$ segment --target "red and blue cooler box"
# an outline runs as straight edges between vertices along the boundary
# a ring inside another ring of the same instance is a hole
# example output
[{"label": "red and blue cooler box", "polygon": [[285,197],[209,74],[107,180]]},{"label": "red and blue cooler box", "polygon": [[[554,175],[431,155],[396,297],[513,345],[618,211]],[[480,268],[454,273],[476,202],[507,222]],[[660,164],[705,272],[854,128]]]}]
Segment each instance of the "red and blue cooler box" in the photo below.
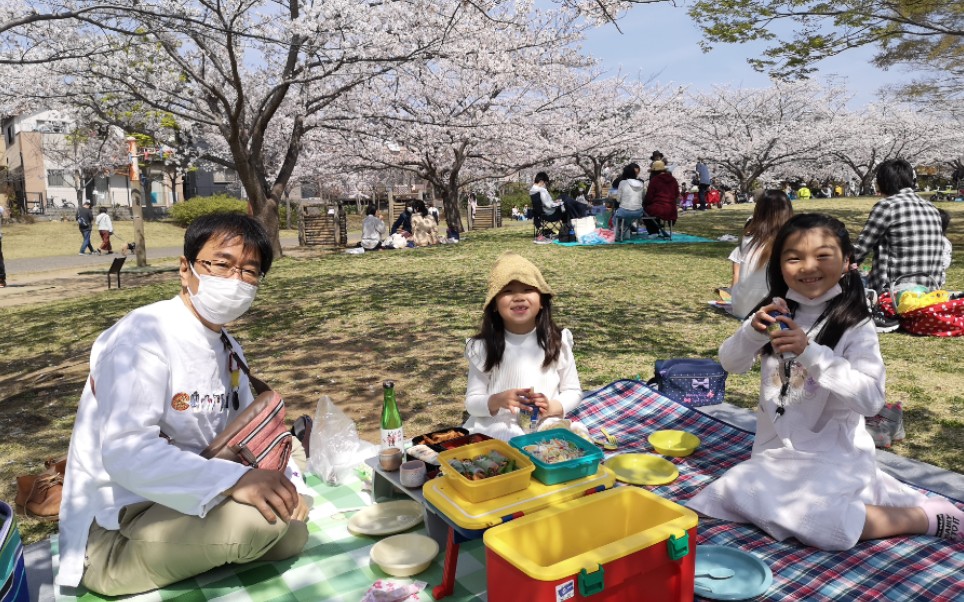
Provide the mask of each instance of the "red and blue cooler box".
[{"label": "red and blue cooler box", "polygon": [[483,537],[486,548],[488,599],[497,601],[555,602],[589,600],[593,602],[639,600],[650,602],[688,602],[694,598],[697,515],[691,510],[636,487],[621,487],[559,504],[486,530]]}]

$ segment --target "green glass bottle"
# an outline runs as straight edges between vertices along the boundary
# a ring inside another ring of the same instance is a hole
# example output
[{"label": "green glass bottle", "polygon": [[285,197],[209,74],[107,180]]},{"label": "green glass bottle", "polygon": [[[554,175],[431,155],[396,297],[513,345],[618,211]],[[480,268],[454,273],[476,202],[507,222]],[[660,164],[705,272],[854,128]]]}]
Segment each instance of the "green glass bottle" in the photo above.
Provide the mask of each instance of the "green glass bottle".
[{"label": "green glass bottle", "polygon": [[395,383],[389,380],[383,382],[383,388],[384,392],[381,419],[381,449],[393,447],[403,450],[404,442],[404,438],[402,421],[395,398]]}]

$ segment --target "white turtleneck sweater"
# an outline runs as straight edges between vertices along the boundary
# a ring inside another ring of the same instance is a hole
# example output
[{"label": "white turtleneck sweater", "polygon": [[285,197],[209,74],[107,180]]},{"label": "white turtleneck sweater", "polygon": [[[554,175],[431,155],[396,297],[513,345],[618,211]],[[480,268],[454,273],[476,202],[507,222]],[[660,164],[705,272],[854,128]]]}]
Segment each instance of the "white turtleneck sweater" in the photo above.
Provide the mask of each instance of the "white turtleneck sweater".
[{"label": "white turtleneck sweater", "polygon": [[[709,516],[757,525],[779,541],[793,536],[805,544],[828,550],[846,550],[855,545],[864,526],[867,504],[890,506],[917,506],[925,497],[877,468],[874,442],[865,427],[864,417],[878,414],[884,403],[885,370],[874,325],[869,319],[845,332],[834,349],[812,342],[821,326],[813,327],[829,301],[841,292],[839,285],[812,301],[790,290],[787,297],[799,304],[792,320],[809,333],[810,343],[791,365],[790,386],[785,399],[780,399],[784,362],[775,354],[762,357],[760,400],[757,410],[757,428],[751,458],[728,471],[687,502],[688,507]],[[747,373],[770,337],[751,328],[752,315],[719,348],[721,366],[731,373]],[[782,404],[785,410],[782,416],[776,411]]]},{"label": "white turtleneck sweater", "polygon": [[486,354],[484,342],[476,339],[467,339],[465,355],[469,364],[468,382],[465,405],[470,417],[464,426],[471,432],[480,432],[500,440],[506,440],[525,433],[517,423],[517,415],[505,409],[501,409],[492,417],[488,407],[489,396],[509,389],[532,387],[535,391],[560,402],[566,415],[574,409],[583,397],[572,350],[573,344],[571,332],[567,329],[562,329],[562,344],[558,360],[548,368],[541,367],[545,357],[543,349],[539,346],[535,329],[528,333],[521,335],[505,332],[505,349],[501,363],[488,372],[484,371]]}]

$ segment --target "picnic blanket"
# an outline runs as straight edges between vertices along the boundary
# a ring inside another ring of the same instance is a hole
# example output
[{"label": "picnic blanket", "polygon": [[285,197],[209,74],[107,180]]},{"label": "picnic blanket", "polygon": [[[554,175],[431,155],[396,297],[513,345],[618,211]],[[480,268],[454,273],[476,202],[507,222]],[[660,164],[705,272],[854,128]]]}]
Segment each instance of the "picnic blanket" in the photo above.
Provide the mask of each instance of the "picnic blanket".
[{"label": "picnic blanket", "polygon": [[[768,564],[773,573],[773,585],[762,599],[778,601],[805,600],[809,602],[892,600],[964,601],[964,545],[922,536],[862,542],[847,552],[828,552],[804,546],[795,540],[777,542],[755,526],[701,517],[698,529],[698,545],[707,544],[732,546],[755,554]],[[655,493],[682,504],[704,486],[730,468],[750,456],[753,434],[659,395],[640,381],[621,380],[588,395],[570,417],[584,423],[594,434],[602,426],[619,440],[621,450],[655,453],[646,439],[654,430],[677,429],[692,432],[701,437],[701,446],[691,457],[669,459],[678,465],[680,477],[668,485],[647,488]],[[919,488],[930,495],[938,495]]]},{"label": "picnic blanket", "polygon": [[[754,553],[770,566],[775,580],[767,593],[754,600],[824,602],[876,600],[946,602],[964,599],[964,547],[925,537],[911,537],[861,543],[851,551],[833,553],[805,547],[793,540],[778,543],[753,526],[703,518],[698,527],[698,544],[728,545]],[[347,529],[348,515],[336,514],[338,508],[351,508],[371,503],[365,481],[356,478],[339,487],[329,487],[311,475],[307,481],[318,496],[309,517],[309,540],[301,556],[284,562],[226,566],[157,591],[129,598],[141,602],[252,602],[273,601],[358,602],[376,580],[388,577],[369,561],[369,551],[378,538],[354,536]],[[595,432],[602,425],[619,439],[621,451],[653,452],[645,438],[656,429],[684,429],[698,434],[703,443],[691,457],[671,459],[679,466],[680,478],[668,485],[648,488],[658,494],[683,504],[695,492],[735,464],[749,457],[753,434],[661,396],[638,381],[622,379],[588,395],[572,415]],[[475,540],[461,544],[454,595],[444,599],[454,602],[485,602],[486,579],[483,541]],[[430,585],[416,597],[421,601],[433,600],[429,590],[441,582],[444,554],[440,553],[429,569],[414,578]],[[58,600],[103,600],[88,592],[76,598],[58,594]],[[51,541],[55,572],[57,568],[57,542],[54,536]],[[424,526],[414,532],[425,533]]]},{"label": "picnic blanket", "polygon": [[[678,232],[674,232],[671,238],[657,238],[651,239],[645,236],[639,237],[633,237],[614,243],[605,243],[618,245],[635,244],[675,244],[702,243],[717,242],[710,239]],[[559,242],[557,239],[554,244],[567,247],[576,246],[606,246],[598,244],[585,244],[577,242]]]}]

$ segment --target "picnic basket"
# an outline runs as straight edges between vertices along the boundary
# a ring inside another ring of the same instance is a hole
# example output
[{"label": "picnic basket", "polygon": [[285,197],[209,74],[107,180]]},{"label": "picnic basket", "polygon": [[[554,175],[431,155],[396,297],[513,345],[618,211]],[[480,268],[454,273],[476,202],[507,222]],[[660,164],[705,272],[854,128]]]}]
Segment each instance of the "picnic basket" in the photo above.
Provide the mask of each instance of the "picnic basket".
[{"label": "picnic basket", "polygon": [[[886,315],[898,317],[901,329],[909,333],[924,336],[949,337],[964,336],[964,298],[953,299],[945,295],[936,296],[937,290],[931,286],[929,295],[936,299],[947,299],[921,307],[898,313],[896,301],[900,299],[896,292],[900,278],[894,281],[880,297],[879,304]],[[923,275],[918,273],[905,275],[906,277]]]}]

